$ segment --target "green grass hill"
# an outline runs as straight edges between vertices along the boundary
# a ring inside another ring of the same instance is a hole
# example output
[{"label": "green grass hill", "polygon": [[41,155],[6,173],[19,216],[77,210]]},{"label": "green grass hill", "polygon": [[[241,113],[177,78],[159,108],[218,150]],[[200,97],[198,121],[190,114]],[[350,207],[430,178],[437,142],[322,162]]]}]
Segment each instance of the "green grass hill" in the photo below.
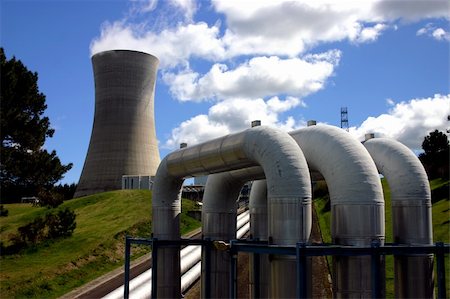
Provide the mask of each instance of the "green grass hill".
[{"label": "green grass hill", "polygon": [[[30,248],[15,255],[2,256],[0,260],[0,288],[1,298],[56,298],[106,273],[123,265],[124,255],[124,239],[126,235],[138,237],[150,237],[152,216],[151,201],[152,195],[150,191],[144,190],[120,190],[93,195],[75,199],[64,202],[61,207],[68,207],[76,212],[76,229],[71,237],[43,243],[34,248]],[[30,222],[35,218],[48,212],[47,208],[33,207],[29,204],[8,204],[3,206],[9,211],[8,217],[0,217],[0,239],[6,246],[12,233],[16,233],[18,228]],[[200,226],[200,222],[188,216],[187,211],[196,209],[194,201],[182,200],[181,230],[183,234]],[[137,246],[132,248],[132,254],[135,259],[149,251],[147,246]]]}]

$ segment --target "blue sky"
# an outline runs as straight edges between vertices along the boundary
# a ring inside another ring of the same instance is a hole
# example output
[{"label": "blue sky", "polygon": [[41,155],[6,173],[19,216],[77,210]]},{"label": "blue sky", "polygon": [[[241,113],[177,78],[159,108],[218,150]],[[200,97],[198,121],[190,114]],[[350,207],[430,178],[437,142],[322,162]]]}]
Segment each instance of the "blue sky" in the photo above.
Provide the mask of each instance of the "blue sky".
[{"label": "blue sky", "polygon": [[208,1],[180,0],[110,1],[106,0],[52,1],[15,1],[1,0],[1,44],[8,58],[14,56],[39,75],[39,88],[47,97],[47,115],[56,131],[55,136],[46,142],[46,148],[56,150],[63,163],[74,163],[73,169],[66,174],[63,183],[77,182],[82,169],[91,133],[94,110],[94,85],[90,55],[100,51],[114,49],[127,49],[145,51],[160,57],[160,66],[155,96],[156,128],[162,158],[182,142],[192,144],[247,128],[253,119],[261,119],[264,124],[290,130],[303,127],[308,119],[340,126],[340,107],[347,106],[349,113],[350,133],[360,140],[367,131],[397,139],[415,150],[419,149],[424,136],[434,129],[446,130],[449,126],[446,116],[450,114],[449,75],[450,9],[448,1],[343,1],[336,5],[334,1]]}]

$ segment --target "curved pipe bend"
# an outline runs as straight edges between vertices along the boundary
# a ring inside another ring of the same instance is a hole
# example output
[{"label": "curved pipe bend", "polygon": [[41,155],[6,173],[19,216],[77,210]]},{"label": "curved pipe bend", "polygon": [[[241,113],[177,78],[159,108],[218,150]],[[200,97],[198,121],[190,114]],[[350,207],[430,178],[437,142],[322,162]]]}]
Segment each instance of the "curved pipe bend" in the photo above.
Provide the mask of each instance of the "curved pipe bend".
[{"label": "curved pipe bend", "polygon": [[261,167],[257,166],[238,170],[209,175],[205,186],[205,190],[203,198],[202,213],[202,232],[204,237],[213,240],[230,240],[236,238],[236,214],[237,208],[236,201],[238,198],[242,187],[247,181],[255,179],[264,178],[264,173]]},{"label": "curved pipe bend", "polygon": [[[255,127],[239,133],[230,135],[194,146],[181,149],[168,155],[161,163],[156,174],[153,195],[153,234],[156,238],[172,240],[179,238],[180,191],[184,177],[227,171],[258,165],[262,167],[268,183],[268,197],[273,206],[289,206],[289,209],[277,209],[273,214],[274,219],[281,219],[295,223],[295,232],[279,230],[273,232],[273,239],[275,244],[291,244],[300,241],[309,239],[311,226],[296,217],[302,210],[311,208],[311,192],[309,172],[305,159],[294,140],[286,132],[266,127]],[[179,250],[175,248],[163,248],[159,251],[158,260],[158,297],[180,297],[179,266]]]},{"label": "curved pipe bend", "polygon": [[371,157],[362,144],[345,131],[337,127],[326,125],[316,125],[290,132],[291,136],[295,139],[304,154],[310,169],[319,171],[324,177],[328,187],[332,212],[332,239],[335,244],[370,246],[373,240],[384,242],[385,235],[384,218],[384,200],[382,188],[377,169]]},{"label": "curved pipe bend", "polygon": [[[310,169],[319,171],[325,179],[329,190],[331,209],[331,231],[333,244],[348,245],[370,246],[372,242],[376,240],[383,244],[385,239],[385,216],[383,191],[375,164],[363,145],[347,132],[339,128],[327,125],[317,125],[304,128],[290,133],[297,142],[304,153]],[[371,296],[371,278],[365,273],[370,273],[371,262],[369,257],[333,257],[333,293],[336,298],[358,297],[363,298]],[[384,295],[384,286],[380,293]],[[384,268],[380,275],[384,276]],[[384,277],[379,278],[384,282]],[[380,264],[384,263],[381,258]]]},{"label": "curved pipe bend", "polygon": [[[383,138],[375,138],[364,141],[364,145],[372,157],[380,173],[383,174],[388,182],[391,194],[393,233],[393,241],[397,243],[413,245],[430,245],[433,241],[431,214],[431,193],[427,175],[422,164],[415,154],[407,147],[399,142],[391,139]],[[405,209],[409,210],[407,213]]]},{"label": "curved pipe bend", "polygon": [[[304,154],[311,171],[319,171],[325,179],[329,189],[332,215],[332,239],[335,244],[369,246],[375,239],[383,243],[385,238],[384,209],[384,201],[382,188],[376,167],[371,157],[363,145],[342,129],[327,125],[316,125],[297,130],[289,133],[296,141]],[[370,260],[364,257],[356,258],[341,257],[334,260],[335,266],[334,280],[334,297],[349,297],[353,296],[364,297],[371,297],[370,280],[365,273],[370,271]],[[264,206],[265,197],[258,191],[251,198],[250,205]],[[352,287],[349,281],[361,281],[358,287]],[[250,228],[254,236],[260,236],[262,233],[254,232],[255,228]],[[257,227],[262,226],[258,230],[263,230],[264,223],[257,223]],[[254,219],[251,208],[251,225],[254,225],[252,218]],[[351,266],[356,271],[348,271]]]},{"label": "curved pipe bend", "polygon": [[[228,241],[236,238],[236,215],[237,207],[236,200],[238,199],[241,188],[248,180],[259,178],[264,178],[264,172],[260,166],[209,175],[206,184],[203,198],[202,213],[202,229],[203,237],[213,240],[221,240]],[[230,277],[229,268],[230,259],[228,253],[211,248],[210,257],[211,260],[209,272],[210,277],[209,286],[211,298],[230,298],[229,288],[223,287],[224,285],[228,285]],[[206,291],[205,270],[202,263],[202,281],[201,286],[202,298],[207,297]],[[203,257],[206,254],[202,252]]]},{"label": "curved pipe bend", "polygon": [[[391,193],[393,240],[396,243],[411,245],[429,245],[433,244],[432,223],[432,212],[431,193],[427,175],[421,162],[409,148],[397,141],[385,138],[376,138],[365,141],[364,145],[372,157],[380,173],[384,175],[389,185]],[[395,256],[395,294],[397,298],[434,298],[433,277],[433,255],[416,255],[414,256]]]},{"label": "curved pipe bend", "polygon": [[[382,244],[385,238],[384,217],[384,203],[383,192],[375,164],[363,145],[342,129],[326,125],[317,125],[294,131],[289,133],[299,145],[311,170],[319,171],[324,177],[328,185],[332,210],[332,239],[335,244],[350,245],[370,246],[373,240],[379,240]],[[364,297],[371,296],[370,279],[364,272],[370,271],[370,261],[366,258],[351,258],[342,257],[334,260],[335,264],[334,292],[336,297],[344,297],[355,296]],[[260,187],[264,187],[264,183],[260,182],[257,189],[250,192],[250,210],[251,232],[254,237],[264,237],[264,220],[258,221],[268,208],[266,199]],[[349,281],[360,281],[360,288],[349,288]],[[276,272],[274,276],[283,276],[282,272]],[[353,267],[356,271],[348,271],[347,267]],[[280,288],[273,285],[277,282],[272,281],[272,288]],[[251,209],[252,205],[259,209]]]}]

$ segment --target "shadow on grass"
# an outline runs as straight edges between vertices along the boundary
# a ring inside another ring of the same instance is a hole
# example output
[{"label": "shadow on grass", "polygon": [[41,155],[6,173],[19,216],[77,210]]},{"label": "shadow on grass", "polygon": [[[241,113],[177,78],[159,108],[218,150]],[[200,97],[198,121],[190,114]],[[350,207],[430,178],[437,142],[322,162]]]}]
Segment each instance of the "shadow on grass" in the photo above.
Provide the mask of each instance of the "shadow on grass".
[{"label": "shadow on grass", "polygon": [[449,182],[447,182],[447,183],[431,191],[431,196],[432,202],[433,204],[439,201],[444,199],[448,201],[449,199]]}]

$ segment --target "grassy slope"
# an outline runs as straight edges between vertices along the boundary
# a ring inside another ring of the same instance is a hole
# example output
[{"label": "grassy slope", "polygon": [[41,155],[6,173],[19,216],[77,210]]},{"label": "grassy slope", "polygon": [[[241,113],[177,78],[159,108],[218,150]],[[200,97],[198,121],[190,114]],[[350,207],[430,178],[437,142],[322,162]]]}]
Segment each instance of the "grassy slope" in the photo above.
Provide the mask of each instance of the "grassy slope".
[{"label": "grassy slope", "polygon": [[[77,227],[72,237],[56,241],[18,255],[2,257],[1,262],[0,284],[2,297],[6,298],[15,297],[29,297],[50,298],[57,297],[123,264],[124,248],[124,236],[128,234],[134,236],[149,237],[151,232],[151,192],[144,190],[120,190],[76,199],[65,202],[62,206],[72,208],[77,215]],[[29,222],[36,216],[45,214],[47,209],[18,204],[20,205],[4,205],[9,211],[9,216],[0,219],[0,240],[5,240],[9,234],[16,231],[18,227]],[[183,233],[200,226],[199,222],[185,215],[185,211],[195,209],[193,202],[183,200],[183,213],[181,219],[181,228]],[[142,255],[149,248],[136,247],[132,251],[135,256]]]},{"label": "grassy slope", "polygon": [[[450,243],[450,203],[447,191],[446,194],[447,197],[438,197],[433,200],[432,215],[433,213],[433,228],[434,242],[440,241],[446,243]],[[330,220],[331,214],[325,207],[327,200],[324,198],[317,198],[314,202],[319,218],[319,223],[323,236],[324,242],[329,243],[331,242]],[[386,231],[386,242],[392,242],[392,227],[391,212],[390,191],[386,181],[382,179],[385,201],[385,215],[386,223],[385,227]],[[386,256],[386,296],[392,298],[394,295],[394,281],[393,260],[393,256]],[[430,186],[433,193],[438,190],[448,190],[448,182],[441,179],[430,181]],[[447,294],[450,294],[450,260],[448,254],[446,257],[446,266]]]}]

